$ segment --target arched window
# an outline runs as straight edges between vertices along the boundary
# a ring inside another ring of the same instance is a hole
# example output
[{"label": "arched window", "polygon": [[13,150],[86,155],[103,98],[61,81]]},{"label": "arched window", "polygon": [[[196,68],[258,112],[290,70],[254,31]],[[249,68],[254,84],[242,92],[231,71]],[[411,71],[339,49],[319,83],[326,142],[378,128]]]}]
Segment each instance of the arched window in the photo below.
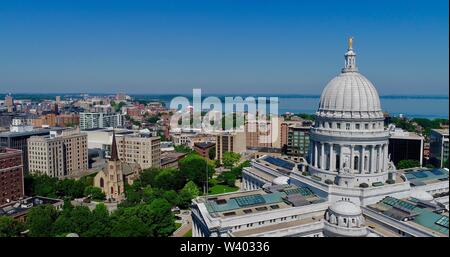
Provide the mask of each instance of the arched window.
[{"label": "arched window", "polygon": [[111,192],[110,190],[111,194],[114,194],[114,189],[115,188],[111,187]]},{"label": "arched window", "polygon": [[104,179],[102,178],[100,178],[100,187],[103,188],[104,186]]},{"label": "arched window", "polygon": [[355,156],[354,161],[354,168],[355,170],[359,170],[359,157],[357,156]]},{"label": "arched window", "polygon": [[364,158],[364,170],[368,170],[368,159],[366,155]]}]

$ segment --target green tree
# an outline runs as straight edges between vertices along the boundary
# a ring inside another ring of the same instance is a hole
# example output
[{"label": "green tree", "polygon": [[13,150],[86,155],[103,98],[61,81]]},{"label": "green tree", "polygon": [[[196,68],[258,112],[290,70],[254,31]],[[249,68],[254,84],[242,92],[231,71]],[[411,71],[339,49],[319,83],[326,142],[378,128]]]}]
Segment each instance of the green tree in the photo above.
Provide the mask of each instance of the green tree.
[{"label": "green tree", "polygon": [[174,215],[171,211],[171,204],[164,199],[156,199],[150,204],[149,208],[151,212],[150,229],[152,236],[157,237],[165,237],[169,236],[176,230],[175,223],[175,219]]},{"label": "green tree", "polygon": [[235,174],[232,173],[234,172],[222,172],[218,177],[219,181],[220,180],[227,185],[234,188],[236,180],[237,179]]},{"label": "green tree", "polygon": [[23,223],[8,216],[0,216],[0,237],[16,237],[20,236],[20,233],[25,230],[25,226]]},{"label": "green tree", "polygon": [[192,181],[188,181],[185,185],[181,191],[185,191],[189,193],[194,198],[199,196],[201,192],[197,185]]},{"label": "green tree", "polygon": [[400,160],[397,165],[397,169],[405,169],[417,167],[420,167],[420,162],[416,160]]},{"label": "green tree", "polygon": [[84,196],[91,196],[91,199],[95,200],[102,201],[105,199],[105,194],[100,188],[92,186],[89,186],[85,188],[84,192]]},{"label": "green tree", "polygon": [[92,211],[91,218],[91,222],[89,225],[89,229],[81,234],[81,236],[90,237],[106,237],[110,236],[111,220],[109,213],[106,206],[102,203],[97,205],[96,205],[95,209]]},{"label": "green tree", "polygon": [[209,149],[208,154],[208,156],[210,160],[214,160],[216,157],[216,151],[215,147],[211,147],[213,148]]},{"label": "green tree", "polygon": [[52,236],[52,228],[53,224],[58,216],[57,212],[52,205],[40,205],[31,209],[28,214],[27,219],[27,226],[29,229],[29,235],[35,237],[48,237]]},{"label": "green tree", "polygon": [[176,191],[174,190],[167,190],[169,191],[165,191],[162,196],[171,206],[177,206],[179,203],[179,197]]},{"label": "green tree", "polygon": [[223,155],[222,160],[224,167],[232,169],[230,168],[232,168],[238,163],[241,157],[240,154],[232,152],[226,151],[228,152],[224,152]]},{"label": "green tree", "polygon": [[[209,162],[204,158],[199,155],[195,154],[189,154],[184,158],[179,161],[180,170],[182,174],[185,178],[183,185],[176,189],[180,189],[184,185],[186,181],[193,181],[196,185],[200,186],[204,183],[206,179],[206,175],[210,178],[214,172],[214,166],[213,162]],[[208,174],[206,174],[207,170]]]},{"label": "green tree", "polygon": [[173,168],[164,168],[159,171],[155,178],[155,186],[165,190],[177,190],[181,188],[182,188],[185,183],[186,179],[185,178],[186,174],[181,174],[185,172],[183,172],[177,169]]},{"label": "green tree", "polygon": [[112,214],[111,219],[111,231],[110,235],[113,237],[141,237],[150,236],[150,229],[145,217],[149,215],[145,213],[148,212],[145,205],[140,205],[126,208],[120,208]]}]

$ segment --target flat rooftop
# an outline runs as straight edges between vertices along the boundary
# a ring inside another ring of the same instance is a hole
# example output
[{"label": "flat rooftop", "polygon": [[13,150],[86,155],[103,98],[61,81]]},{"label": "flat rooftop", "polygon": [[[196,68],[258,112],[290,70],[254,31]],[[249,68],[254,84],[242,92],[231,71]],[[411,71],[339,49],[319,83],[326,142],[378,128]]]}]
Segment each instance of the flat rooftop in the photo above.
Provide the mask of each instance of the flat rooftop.
[{"label": "flat rooftop", "polygon": [[428,231],[436,233],[441,236],[449,236],[449,220],[448,213],[440,206],[431,202],[426,202],[415,199],[416,198],[398,199],[393,197],[387,196],[379,202],[368,206],[368,207],[397,220],[401,222],[406,222],[422,228]]},{"label": "flat rooftop", "polygon": [[276,157],[268,155],[265,156],[255,160],[255,162],[277,171],[283,174],[284,175],[289,175],[289,174],[299,163],[293,160],[291,159],[293,158],[282,156],[284,157]]},{"label": "flat rooftop", "polygon": [[22,200],[16,201],[0,206],[0,216],[13,216],[11,217],[19,216],[29,211],[31,208],[39,205],[50,204],[52,205],[58,203],[63,203],[63,200],[58,199],[46,198],[48,197],[34,196],[36,197],[32,197],[26,198]]},{"label": "flat rooftop", "polygon": [[326,201],[316,195],[307,187],[298,187],[294,185],[279,185],[251,191],[245,191],[225,194],[212,196],[207,198],[205,204],[206,207],[211,216],[216,217],[229,217],[238,216],[272,210],[302,206],[323,202]]},{"label": "flat rooftop", "polygon": [[404,171],[400,171],[401,174],[402,172],[407,179],[408,179],[411,184],[411,186],[418,186],[435,183],[444,181],[448,181],[449,177],[449,173],[447,170],[443,169],[433,168],[435,169],[417,169]]}]

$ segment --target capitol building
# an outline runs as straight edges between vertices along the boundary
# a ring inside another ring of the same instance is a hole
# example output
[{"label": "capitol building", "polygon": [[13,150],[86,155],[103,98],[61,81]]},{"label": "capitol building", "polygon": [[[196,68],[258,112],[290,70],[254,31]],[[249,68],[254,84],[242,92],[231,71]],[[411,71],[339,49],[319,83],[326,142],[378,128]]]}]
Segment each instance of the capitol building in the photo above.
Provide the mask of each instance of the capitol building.
[{"label": "capitol building", "polygon": [[364,76],[358,70],[352,37],[350,38],[345,56],[345,63],[340,73],[325,86],[321,96],[314,125],[311,129],[309,149],[307,158],[265,155],[251,161],[251,166],[243,169],[241,190],[237,192],[196,198],[192,203],[193,236],[213,236],[224,237],[243,236],[256,237],[260,236],[363,237],[384,237],[407,236],[422,237],[449,236],[448,197],[449,186],[448,179],[448,170],[419,168],[412,170],[397,170],[388,153],[389,132],[384,125],[384,118],[379,95],[374,85]]}]

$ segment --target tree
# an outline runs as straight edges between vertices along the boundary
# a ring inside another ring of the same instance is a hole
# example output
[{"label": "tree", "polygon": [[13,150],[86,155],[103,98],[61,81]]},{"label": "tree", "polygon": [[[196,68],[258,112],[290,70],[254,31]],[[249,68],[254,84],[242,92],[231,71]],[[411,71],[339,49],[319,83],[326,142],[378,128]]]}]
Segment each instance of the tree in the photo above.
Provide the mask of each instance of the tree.
[{"label": "tree", "polygon": [[224,152],[223,155],[222,160],[224,167],[232,169],[236,163],[238,163],[241,157],[240,154],[232,152],[226,151],[228,152]]},{"label": "tree", "polygon": [[81,236],[90,237],[106,237],[110,236],[111,221],[109,213],[106,207],[103,203],[96,205],[95,209],[92,211],[91,218],[91,222],[89,225],[89,229],[83,233],[82,232]]},{"label": "tree", "polygon": [[206,177],[210,178],[214,172],[214,164],[211,162],[209,162],[204,158],[199,155],[195,154],[189,154],[184,158],[179,161],[179,165],[181,173],[185,178],[183,185],[179,189],[184,185],[186,181],[193,181],[196,185],[200,186],[204,184],[206,180]]},{"label": "tree", "polygon": [[164,168],[159,171],[155,178],[155,186],[157,186],[162,189],[167,190],[172,190],[170,189],[177,190],[181,188],[182,188],[186,181],[185,176],[187,174],[182,174],[182,172],[181,171],[174,168]]},{"label": "tree", "polygon": [[151,213],[150,216],[151,219],[149,225],[152,236],[157,237],[165,237],[169,236],[176,230],[175,223],[175,219],[174,215],[171,211],[171,207],[169,203],[164,199],[156,199],[150,204],[149,208]]},{"label": "tree", "polygon": [[192,149],[184,145],[175,145],[174,148],[176,152],[185,153],[191,154],[196,152]]},{"label": "tree", "polygon": [[31,209],[27,217],[27,226],[29,229],[29,235],[35,237],[48,237],[52,236],[52,227],[58,215],[56,209],[51,205],[40,205]]},{"label": "tree", "polygon": [[145,215],[145,205],[140,205],[132,207],[124,208],[120,208],[116,211],[115,211],[111,217],[111,232],[110,236],[115,237],[140,237],[149,236],[150,229],[148,225],[143,218]]},{"label": "tree", "polygon": [[100,188],[92,186],[89,186],[85,188],[84,192],[84,196],[91,196],[91,199],[95,200],[102,201],[105,199],[105,194]]},{"label": "tree", "polygon": [[420,167],[420,162],[416,160],[400,160],[397,165],[397,169],[405,169],[417,167]]},{"label": "tree", "polygon": [[184,191],[189,192],[192,196],[194,198],[200,195],[200,190],[196,184],[192,181],[188,181],[185,185],[181,191]]},{"label": "tree", "polygon": [[233,172],[222,172],[218,177],[218,179],[222,181],[222,183],[224,183],[231,187],[234,187],[236,182],[237,177],[236,179],[235,173],[234,175]]},{"label": "tree", "polygon": [[176,191],[174,190],[168,190],[170,191],[165,191],[162,196],[166,201],[172,205],[170,206],[177,206],[179,203],[179,197]]},{"label": "tree", "polygon": [[194,182],[190,181],[180,190],[178,197],[179,195],[179,201],[178,206],[181,208],[186,209],[190,206],[191,202],[192,199],[200,195],[200,189],[196,186]]},{"label": "tree", "polygon": [[16,237],[20,236],[20,233],[25,230],[25,225],[21,222],[16,220],[11,217],[7,216],[0,216],[0,237]]},{"label": "tree", "polygon": [[213,148],[210,148],[208,152],[208,156],[210,160],[214,160],[216,157],[216,151],[215,147],[211,147]]}]

